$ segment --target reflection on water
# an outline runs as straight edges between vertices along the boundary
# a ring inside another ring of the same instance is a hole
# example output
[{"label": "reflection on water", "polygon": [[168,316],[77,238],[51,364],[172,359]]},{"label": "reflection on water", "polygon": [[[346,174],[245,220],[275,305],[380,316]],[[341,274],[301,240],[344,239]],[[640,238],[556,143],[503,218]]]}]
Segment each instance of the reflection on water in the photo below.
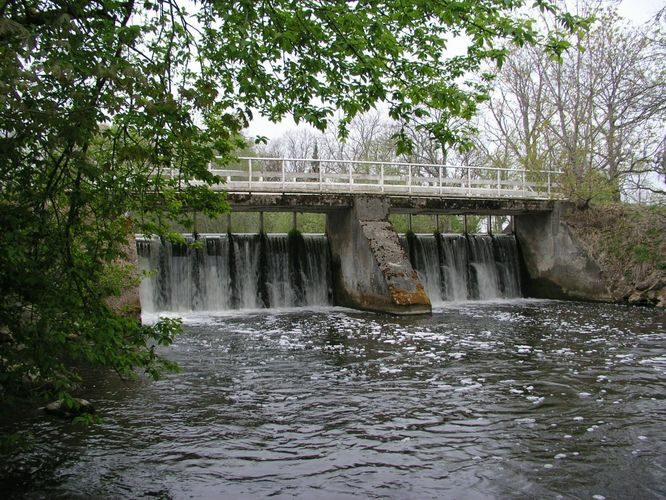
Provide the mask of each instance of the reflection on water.
[{"label": "reflection on water", "polygon": [[87,430],[38,415],[13,427],[33,432],[34,450],[9,456],[0,467],[1,488],[11,496],[227,498],[287,497],[326,498],[485,498],[489,497],[664,498],[666,407],[665,313],[645,309],[574,303],[519,301],[507,303],[472,303],[453,305],[424,318],[397,318],[338,309],[188,318],[185,334],[165,354],[181,363],[184,371],[157,383],[145,382],[124,386],[111,378],[99,381],[89,396],[97,402],[105,423]]}]

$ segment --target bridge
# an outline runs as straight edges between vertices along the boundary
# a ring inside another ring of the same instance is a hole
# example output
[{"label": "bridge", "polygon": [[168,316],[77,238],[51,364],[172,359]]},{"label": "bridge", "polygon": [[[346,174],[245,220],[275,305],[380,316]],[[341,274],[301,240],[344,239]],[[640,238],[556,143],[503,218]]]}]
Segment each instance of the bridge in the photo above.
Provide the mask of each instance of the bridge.
[{"label": "bridge", "polygon": [[226,181],[213,188],[226,191],[232,209],[240,211],[259,211],[326,212],[326,230],[332,258],[334,289],[338,304],[350,307],[396,314],[421,314],[431,312],[430,301],[388,218],[390,213],[427,214],[463,214],[494,215],[549,214],[561,197],[559,188],[560,172],[550,171],[533,172],[526,169],[372,161],[358,161],[304,158],[274,158],[242,157],[237,168],[216,168],[213,164],[210,171]]},{"label": "bridge", "polygon": [[295,211],[326,212],[339,208],[351,207],[355,196],[377,196],[388,199],[390,213],[433,214],[454,214],[503,215],[550,211],[554,201],[562,198],[559,189],[560,171],[532,171],[527,169],[397,162],[338,160],[307,158],[275,158],[241,157],[238,167],[221,169],[211,165],[211,172],[223,178],[226,182],[213,188],[226,191],[233,209],[241,211]]}]

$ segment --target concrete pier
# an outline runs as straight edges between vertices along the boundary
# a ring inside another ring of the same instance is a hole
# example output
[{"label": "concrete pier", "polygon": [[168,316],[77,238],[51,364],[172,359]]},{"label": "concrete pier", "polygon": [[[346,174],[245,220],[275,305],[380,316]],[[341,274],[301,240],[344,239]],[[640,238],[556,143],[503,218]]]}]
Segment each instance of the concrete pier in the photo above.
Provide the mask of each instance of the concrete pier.
[{"label": "concrete pier", "polygon": [[431,303],[419,279],[399,241],[397,234],[388,220],[390,204],[387,198],[375,196],[354,196],[351,207],[330,211],[327,215],[327,233],[331,249],[333,270],[334,292],[337,304],[358,309],[402,315],[429,314],[431,310]]}]

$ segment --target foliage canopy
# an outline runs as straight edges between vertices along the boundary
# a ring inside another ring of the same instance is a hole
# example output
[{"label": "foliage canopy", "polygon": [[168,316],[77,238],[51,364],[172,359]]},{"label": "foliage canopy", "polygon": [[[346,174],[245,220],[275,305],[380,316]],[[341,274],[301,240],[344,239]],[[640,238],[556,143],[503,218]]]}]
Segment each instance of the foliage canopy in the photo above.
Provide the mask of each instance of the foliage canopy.
[{"label": "foliage canopy", "polygon": [[[226,162],[242,143],[240,134],[255,110],[277,121],[288,113],[321,129],[338,110],[342,113],[340,134],[355,115],[385,101],[392,117],[404,124],[418,116],[436,137],[447,137],[439,118],[427,121],[433,108],[443,116],[471,116],[484,98],[489,77],[468,78],[488,61],[501,64],[507,53],[506,43],[525,44],[543,43],[554,57],[568,47],[561,34],[584,29],[589,21],[559,11],[550,0],[535,0],[532,7],[556,13],[559,29],[541,41],[530,19],[518,13],[525,0],[392,1],[208,0],[179,4],[173,0],[0,0],[0,246],[0,395],[28,381],[66,395],[77,378],[76,366],[81,362],[110,367],[127,376],[140,366],[156,376],[164,365],[150,345],[170,342],[179,325],[166,320],[147,328],[111,309],[107,300],[128,285],[127,270],[119,263],[126,255],[128,238],[136,231],[168,237],[167,217],[187,223],[196,210],[212,217],[228,209],[223,197],[203,187],[220,181],[206,169],[210,161]],[[467,51],[448,56],[446,50],[455,36],[468,41]],[[400,135],[398,146],[407,151],[410,145],[406,135]]]}]

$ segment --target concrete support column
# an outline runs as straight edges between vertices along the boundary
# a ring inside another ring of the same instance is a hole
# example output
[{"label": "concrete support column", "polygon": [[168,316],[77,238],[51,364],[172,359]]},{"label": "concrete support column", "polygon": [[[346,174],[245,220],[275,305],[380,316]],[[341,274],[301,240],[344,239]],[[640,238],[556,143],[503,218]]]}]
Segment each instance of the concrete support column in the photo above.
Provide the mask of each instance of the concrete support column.
[{"label": "concrete support column", "polygon": [[397,234],[388,220],[389,204],[387,198],[358,196],[353,198],[353,208],[328,212],[326,225],[331,251],[333,268],[334,290],[337,304],[359,309],[402,315],[427,314],[431,312],[430,301],[398,238]]}]

